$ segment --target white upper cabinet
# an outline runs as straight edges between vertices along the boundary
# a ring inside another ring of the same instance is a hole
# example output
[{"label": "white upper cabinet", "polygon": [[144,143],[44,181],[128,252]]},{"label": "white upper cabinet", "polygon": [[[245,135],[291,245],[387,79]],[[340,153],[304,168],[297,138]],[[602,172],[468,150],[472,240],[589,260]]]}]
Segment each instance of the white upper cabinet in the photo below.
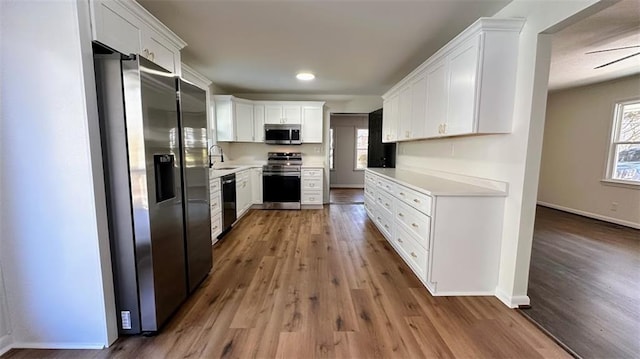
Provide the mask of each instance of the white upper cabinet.
[{"label": "white upper cabinet", "polygon": [[236,134],[235,142],[254,142],[254,108],[252,103],[247,103],[236,101],[234,101],[235,111]]},{"label": "white upper cabinet", "polygon": [[265,112],[265,105],[257,104],[253,104],[254,122],[254,142],[264,142],[264,134]]},{"label": "white upper cabinet", "polygon": [[216,114],[217,142],[264,142],[264,124],[301,124],[302,143],[322,143],[323,125],[323,108],[324,102],[266,101],[254,101],[238,98],[228,95],[217,95],[213,96],[215,102]]},{"label": "white upper cabinet", "polygon": [[320,105],[310,106],[302,106],[302,117],[301,138],[303,143],[322,143],[323,127],[323,107],[321,103]]},{"label": "white upper cabinet", "polygon": [[168,70],[179,75],[181,74],[180,51],[187,44],[165,26],[145,9],[134,1],[118,0],[96,0],[90,2],[92,21],[92,33],[93,39],[113,49],[125,54],[138,54]]},{"label": "white upper cabinet", "polygon": [[427,83],[426,74],[423,72],[417,76],[411,83],[411,96],[410,103],[411,101],[410,132],[410,138],[421,138],[425,137],[426,102]]},{"label": "white upper cabinet", "polygon": [[398,141],[402,140],[411,139],[411,119],[412,97],[412,91],[411,86],[412,85],[408,84],[399,90],[399,98],[398,102],[399,106],[398,111],[398,132],[397,139]]},{"label": "white upper cabinet", "polygon": [[468,40],[453,51],[448,57],[448,64],[449,68],[448,75],[448,101],[446,121],[442,125],[442,130],[441,134],[449,136],[473,133],[475,128],[475,119],[474,112],[476,107],[475,95],[476,97],[477,73],[478,55],[480,35],[477,35]]},{"label": "white upper cabinet", "polygon": [[426,105],[425,126],[424,130],[425,137],[435,137],[441,134],[441,126],[446,120],[448,101],[448,86],[446,61],[443,60],[435,63],[427,69],[426,78]]},{"label": "white upper cabinet", "polygon": [[265,105],[265,124],[301,124],[301,106],[293,104],[286,104],[275,102]]},{"label": "white upper cabinet", "polygon": [[383,135],[382,142],[395,142],[397,139],[398,121],[399,99],[399,95],[396,93],[384,100],[383,107],[383,124],[382,133]]},{"label": "white upper cabinet", "polygon": [[[396,85],[383,96],[383,141],[388,142],[426,138],[489,133],[511,133],[514,100],[519,34],[524,23],[523,19],[503,19],[481,18],[446,45]],[[398,123],[398,132],[394,140],[393,127],[394,120]]]}]

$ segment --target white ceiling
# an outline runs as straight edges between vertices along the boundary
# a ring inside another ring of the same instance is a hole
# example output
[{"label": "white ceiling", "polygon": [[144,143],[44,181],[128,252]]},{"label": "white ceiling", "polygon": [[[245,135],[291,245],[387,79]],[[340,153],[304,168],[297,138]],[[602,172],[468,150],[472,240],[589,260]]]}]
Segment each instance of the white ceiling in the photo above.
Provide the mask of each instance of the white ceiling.
[{"label": "white ceiling", "polygon": [[553,35],[552,59],[550,72],[549,89],[555,90],[600,82],[630,75],[640,73],[640,55],[630,58],[600,69],[594,69],[595,67],[635,53],[640,52],[640,47],[592,54],[585,54],[587,52],[627,46],[640,46],[640,0],[623,0],[558,32]]},{"label": "white ceiling", "polygon": [[[241,1],[167,0],[138,0],[142,5],[189,44],[183,51],[183,60],[222,88],[232,93],[289,93],[363,95],[381,95],[407,74],[479,17],[492,16],[511,0],[346,0],[304,1],[300,0],[278,1],[265,0]],[[316,74],[316,81],[305,83],[294,78],[297,71],[310,71]]]}]

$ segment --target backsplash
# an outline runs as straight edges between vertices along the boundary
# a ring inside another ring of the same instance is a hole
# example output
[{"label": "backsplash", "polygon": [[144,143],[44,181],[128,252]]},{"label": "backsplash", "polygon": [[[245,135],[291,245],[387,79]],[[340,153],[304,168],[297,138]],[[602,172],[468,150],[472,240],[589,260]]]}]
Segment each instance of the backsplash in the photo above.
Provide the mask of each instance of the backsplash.
[{"label": "backsplash", "polygon": [[303,157],[303,164],[325,164],[324,148],[322,144],[282,145],[268,145],[261,143],[218,143],[224,150],[225,163],[226,161],[244,164],[262,164],[266,163],[268,152],[301,152]]}]

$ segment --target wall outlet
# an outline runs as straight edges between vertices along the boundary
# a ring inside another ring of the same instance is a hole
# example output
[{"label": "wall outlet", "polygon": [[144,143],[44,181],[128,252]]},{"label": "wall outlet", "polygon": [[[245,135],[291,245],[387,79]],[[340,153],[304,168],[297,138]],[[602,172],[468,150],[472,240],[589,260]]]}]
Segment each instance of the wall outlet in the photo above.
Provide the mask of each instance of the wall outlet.
[{"label": "wall outlet", "polygon": [[616,212],[618,208],[618,202],[612,202],[610,208],[611,211]]}]

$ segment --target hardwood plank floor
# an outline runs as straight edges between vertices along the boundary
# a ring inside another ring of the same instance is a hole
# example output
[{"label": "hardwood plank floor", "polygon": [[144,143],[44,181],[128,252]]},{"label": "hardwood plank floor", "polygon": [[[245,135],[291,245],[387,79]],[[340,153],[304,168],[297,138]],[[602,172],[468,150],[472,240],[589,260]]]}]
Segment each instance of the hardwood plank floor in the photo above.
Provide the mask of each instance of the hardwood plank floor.
[{"label": "hardwood plank floor", "polygon": [[330,203],[335,204],[357,204],[364,203],[364,189],[350,188],[330,188]]},{"label": "hardwood plank floor", "polygon": [[640,354],[640,231],[540,206],[537,210],[530,271],[529,292],[532,307],[522,312],[539,324],[578,355],[584,358],[637,358]]},{"label": "hardwood plank floor", "polygon": [[362,205],[325,206],[322,210],[283,211],[252,211],[214,248],[215,269],[157,337],[123,337],[108,349],[91,351],[11,350],[4,358],[309,358],[523,358],[569,357],[562,349],[516,311],[506,307],[494,297],[432,297],[395,252],[367,217]]}]

